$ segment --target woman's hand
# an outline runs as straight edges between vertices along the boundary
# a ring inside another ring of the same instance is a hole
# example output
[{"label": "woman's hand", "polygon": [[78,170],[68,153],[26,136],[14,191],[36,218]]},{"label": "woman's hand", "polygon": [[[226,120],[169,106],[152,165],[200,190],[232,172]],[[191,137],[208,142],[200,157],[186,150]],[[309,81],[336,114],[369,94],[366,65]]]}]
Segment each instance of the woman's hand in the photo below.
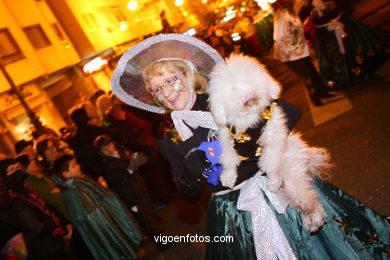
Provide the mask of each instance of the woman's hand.
[{"label": "woman's hand", "polygon": [[219,140],[213,140],[215,141],[206,142],[202,142],[201,145],[198,146],[197,149],[198,150],[205,152],[207,159],[212,165],[219,163],[219,158],[222,153],[222,148]]},{"label": "woman's hand", "polygon": [[213,185],[213,186],[217,186],[220,180],[220,176],[223,170],[222,166],[219,164],[215,164],[208,169],[203,172],[203,176],[207,179],[207,183],[209,183]]}]

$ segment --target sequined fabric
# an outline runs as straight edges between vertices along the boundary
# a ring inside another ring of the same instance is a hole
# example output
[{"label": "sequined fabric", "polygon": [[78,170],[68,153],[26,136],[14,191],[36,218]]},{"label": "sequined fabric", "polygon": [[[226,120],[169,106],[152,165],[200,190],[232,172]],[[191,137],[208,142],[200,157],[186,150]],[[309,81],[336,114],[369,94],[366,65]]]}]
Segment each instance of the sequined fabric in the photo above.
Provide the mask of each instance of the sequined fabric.
[{"label": "sequined fabric", "polygon": [[[296,258],[302,260],[325,259],[338,260],[389,259],[390,227],[389,221],[363,204],[329,183],[316,178],[313,184],[318,193],[321,202],[328,216],[328,221],[318,233],[312,234],[304,229],[299,212],[290,206],[283,214],[279,214],[267,196],[264,197],[275,218],[276,217],[283,232]],[[217,259],[256,259],[255,243],[252,235],[254,228],[251,223],[251,212],[237,210],[237,202],[242,191],[238,189],[230,192],[222,192],[212,197],[209,207],[208,220],[208,235],[226,236],[231,234],[235,239],[233,243],[208,243],[206,259],[212,260]],[[260,241],[262,247],[269,241]],[[280,256],[279,259],[289,259]]]},{"label": "sequined fabric", "polygon": [[191,129],[187,125],[191,126],[194,129],[201,127],[210,129],[214,130],[218,129],[218,128],[211,113],[210,112],[200,111],[185,110],[181,111],[171,111],[171,117],[176,129],[180,136],[184,141],[188,139],[193,136]]},{"label": "sequined fabric", "polygon": [[246,182],[240,190],[240,195],[238,199],[237,206],[237,210],[247,211],[251,213],[252,225],[257,259],[271,260],[284,259],[296,259],[287,239],[286,238],[275,216],[266,201],[265,196],[267,196],[276,210],[278,214],[284,214],[288,205],[284,198],[281,194],[276,194],[269,192],[266,186],[267,181],[267,177],[262,175],[260,172]]}]

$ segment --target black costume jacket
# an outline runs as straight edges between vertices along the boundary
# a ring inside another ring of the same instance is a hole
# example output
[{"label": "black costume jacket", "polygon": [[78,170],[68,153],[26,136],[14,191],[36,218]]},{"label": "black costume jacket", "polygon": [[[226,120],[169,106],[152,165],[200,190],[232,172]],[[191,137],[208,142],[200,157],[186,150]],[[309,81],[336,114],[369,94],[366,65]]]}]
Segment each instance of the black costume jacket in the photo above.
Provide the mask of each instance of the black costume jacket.
[{"label": "black costume jacket", "polygon": [[129,164],[129,160],[107,156],[103,156],[104,170],[104,174],[103,176],[109,187],[113,191],[117,193],[128,208],[131,209],[132,206],[139,204],[142,199],[144,193],[147,193],[146,188],[140,172],[136,172],[132,174],[127,170]]},{"label": "black costume jacket", "polygon": [[[184,198],[193,202],[197,201],[200,197],[200,180],[206,180],[202,172],[210,166],[203,151],[191,151],[195,148],[199,146],[202,142],[207,141],[210,129],[199,127],[196,129],[192,129],[193,136],[186,141],[182,141],[174,127],[172,126],[165,136],[165,143],[167,147],[169,161],[171,165],[173,173],[176,178],[176,183],[179,191]],[[250,135],[254,141],[234,145],[240,155],[249,159],[242,161],[238,169],[238,176],[236,185],[252,177],[259,169],[257,165],[258,159],[255,155],[258,145],[254,142],[260,137],[261,131],[267,121],[263,120],[255,127],[247,130],[246,133]],[[285,101],[281,100],[275,100],[278,106],[281,106],[286,116],[289,130],[291,131],[297,122],[300,114],[298,110],[293,106]],[[209,111],[207,99],[208,97],[206,94],[198,95],[192,110]],[[216,187],[208,183],[208,189],[212,192],[217,192],[226,189],[219,183]]]},{"label": "black costume jacket", "polygon": [[138,207],[138,211],[134,215],[139,222],[142,228],[149,234],[161,234],[163,230],[161,218],[157,213],[150,197],[144,180],[142,174],[144,174],[143,170],[147,170],[146,165],[142,166],[131,174],[127,169],[129,164],[129,160],[121,158],[117,158],[108,156],[103,156],[104,170],[104,174],[103,176],[111,190],[117,193],[127,208],[132,212],[131,207],[136,206]]}]

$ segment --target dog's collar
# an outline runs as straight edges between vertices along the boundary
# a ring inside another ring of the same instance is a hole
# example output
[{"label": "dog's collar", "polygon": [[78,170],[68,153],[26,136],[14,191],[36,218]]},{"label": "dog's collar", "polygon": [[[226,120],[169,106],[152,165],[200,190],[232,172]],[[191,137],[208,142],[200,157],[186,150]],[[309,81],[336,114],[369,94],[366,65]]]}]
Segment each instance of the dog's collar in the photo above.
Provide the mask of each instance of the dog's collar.
[{"label": "dog's collar", "polygon": [[263,111],[260,114],[260,116],[264,119],[268,121],[270,119],[271,119],[274,109],[274,107],[275,107],[277,103],[274,100],[269,107],[268,105],[265,109],[264,107]]},{"label": "dog's collar", "polygon": [[[252,139],[251,136],[244,131],[237,131],[233,125],[228,125],[227,127],[229,130],[230,134],[234,140],[238,142],[239,143],[244,143],[251,140]],[[260,112],[260,117],[264,119],[268,124],[268,122],[271,118],[275,107],[277,103],[275,102],[271,102],[273,103],[269,106],[265,107],[261,113]]]},{"label": "dog's collar", "polygon": [[[238,143],[244,143],[252,140],[252,136],[247,133],[244,131],[236,131],[235,127],[232,125],[228,126],[227,127],[232,138]],[[261,118],[262,118],[266,121],[265,125],[267,126],[269,121],[272,117],[273,112],[275,107],[277,103],[276,102],[272,102],[272,104],[263,109],[263,110],[260,114]],[[262,135],[260,135],[260,137],[255,141],[258,146],[255,152],[255,156],[258,157],[261,155],[262,150],[263,146]],[[240,156],[242,161],[249,158],[244,158]]]}]

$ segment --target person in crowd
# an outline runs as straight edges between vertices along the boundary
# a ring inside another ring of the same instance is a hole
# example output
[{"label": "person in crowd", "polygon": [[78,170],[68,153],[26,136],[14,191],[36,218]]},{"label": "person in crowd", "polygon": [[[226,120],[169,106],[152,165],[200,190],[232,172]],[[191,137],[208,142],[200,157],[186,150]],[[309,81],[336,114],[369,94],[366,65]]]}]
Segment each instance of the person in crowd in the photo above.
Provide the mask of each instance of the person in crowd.
[{"label": "person in crowd", "polygon": [[162,12],[161,10],[160,16],[162,29],[161,32],[164,33],[170,33],[174,32],[173,28],[172,27],[169,23],[166,16],[165,10],[163,10]]},{"label": "person in crowd", "polygon": [[110,95],[108,94],[104,94],[100,96],[99,96],[96,101],[96,107],[98,115],[104,126],[109,126],[109,122],[107,122],[105,117],[106,113],[112,105],[112,100]]},{"label": "person in crowd", "polygon": [[[160,115],[146,111],[137,109],[128,105],[119,99],[113,94],[111,96],[112,103],[112,107],[115,107],[119,105],[123,109],[127,112],[127,111],[131,113],[129,116],[126,116],[131,120],[135,120],[137,123],[137,120],[141,120],[144,122],[139,122],[141,126],[141,127],[145,127],[147,123],[156,137],[160,134],[153,130],[155,130],[160,122],[164,117],[163,115]],[[132,119],[135,115],[137,118]]]},{"label": "person in crowd", "polygon": [[60,137],[61,141],[62,141],[68,146],[70,146],[70,141],[73,135],[73,129],[70,127],[64,127],[60,129],[61,136]]},{"label": "person in crowd", "polygon": [[[155,208],[143,177],[143,166],[150,160],[154,158],[149,158],[142,153],[133,152],[126,156],[117,148],[117,144],[107,135],[99,135],[94,142],[94,145],[103,158],[104,172],[103,176],[111,190],[117,193],[127,207],[134,215],[146,233],[151,236],[162,234],[166,233],[162,220]],[[157,248],[163,248],[163,244],[156,243]]]},{"label": "person in crowd", "polygon": [[[0,249],[1,247],[0,255],[0,259],[13,259],[17,260],[26,258],[27,254],[25,247],[24,241],[20,232],[20,230],[17,225],[15,225],[7,219],[6,212],[8,207],[9,201],[6,188],[1,177],[0,180]],[[18,243],[19,249],[14,245],[16,240],[20,243]],[[1,158],[0,160],[7,159],[5,158]]]},{"label": "person in crowd", "polygon": [[49,206],[45,202],[38,194],[32,186],[24,183],[26,175],[21,164],[15,159],[9,158],[0,161],[0,177],[4,185],[6,193],[4,193],[6,204],[2,213],[6,216],[10,224],[18,228],[23,234],[28,253],[27,259],[73,259],[72,253],[68,245],[73,233],[73,227],[64,217]]},{"label": "person in crowd", "polygon": [[18,141],[14,144],[15,153],[18,155],[20,155],[27,154],[30,160],[37,160],[37,156],[34,148],[34,144],[33,141],[28,141],[23,139]]},{"label": "person in crowd", "polygon": [[316,106],[322,106],[323,104],[322,99],[332,97],[333,95],[329,93],[328,87],[325,82],[318,73],[311,60],[310,56],[309,47],[306,42],[302,23],[298,15],[300,7],[300,2],[296,0],[279,0],[277,4],[277,9],[274,18],[274,32],[273,36],[274,40],[274,44],[275,58],[284,63],[287,67],[301,78],[309,94],[311,102]]},{"label": "person in crowd", "polygon": [[134,259],[137,257],[135,248],[140,244],[142,236],[132,222],[130,214],[115,194],[101,186],[88,176],[82,174],[81,168],[74,157],[70,155],[65,155],[56,160],[52,169],[54,182],[59,186],[67,207],[70,213],[75,226],[96,260],[100,259],[104,260],[109,259]]},{"label": "person in crowd", "polygon": [[[158,113],[170,112],[174,125],[167,134],[165,140],[169,155],[169,159],[180,194],[195,202],[200,198],[200,182],[206,182],[210,191],[214,192],[209,205],[208,222],[208,235],[232,235],[234,241],[230,243],[207,243],[206,259],[324,259],[346,259],[385,258],[389,242],[389,223],[381,216],[325,181],[314,181],[313,185],[320,198],[328,217],[327,222],[316,234],[304,229],[298,210],[292,207],[287,207],[285,212],[277,213],[275,208],[282,205],[275,204],[276,194],[272,195],[266,186],[259,187],[258,179],[266,176],[267,172],[259,171],[258,160],[262,154],[256,155],[258,149],[246,148],[245,140],[254,140],[247,145],[258,143],[256,137],[267,124],[263,121],[245,133],[233,133],[243,144],[242,149],[248,153],[249,160],[242,161],[238,169],[238,176],[232,189],[223,186],[219,177],[223,169],[219,164],[218,157],[220,153],[216,133],[218,126],[209,110],[208,95],[203,93],[208,83],[207,77],[215,64],[215,68],[226,68],[230,60],[224,61],[216,51],[202,41],[184,35],[168,34],[149,38],[134,46],[122,56],[111,80],[113,92],[126,103],[137,108]],[[277,99],[279,90],[267,99],[280,115],[273,120],[277,126],[284,127],[291,131],[300,117],[296,108],[284,101]],[[236,79],[237,84],[251,84],[251,77],[262,77],[255,82],[264,81],[265,94],[272,91],[268,83],[274,79],[259,65],[255,66],[262,68],[261,74],[253,73],[253,68],[246,70],[247,66],[226,69],[225,75],[244,74]],[[250,212],[253,209],[238,210],[238,201],[246,198],[254,203],[254,208],[259,207],[259,212],[264,213],[263,218],[258,218]],[[256,233],[252,232],[261,220],[275,220],[272,225]],[[265,119],[271,117],[274,110],[270,106],[261,116]],[[221,84],[225,83],[217,73],[210,76]],[[259,205],[257,199],[253,195],[265,196],[263,204]],[[252,101],[253,97],[247,96],[248,101]],[[278,234],[276,227],[283,231]],[[262,147],[267,150],[268,143]],[[275,158],[282,156],[275,154]],[[247,190],[252,188],[256,191]]]},{"label": "person in crowd", "polygon": [[234,26],[233,33],[237,33],[242,37],[243,41],[243,52],[249,55],[251,55],[255,57],[261,57],[263,49],[262,44],[257,34],[256,29],[251,18],[247,16],[242,12],[238,12],[237,15],[236,22]]},{"label": "person in crowd", "polygon": [[106,94],[102,89],[98,89],[100,90],[97,90],[94,94],[90,96],[89,100],[92,105],[96,105],[97,101],[99,97]]},{"label": "person in crowd", "polygon": [[379,67],[386,62],[389,57],[389,40],[386,34],[368,26],[352,18],[347,11],[342,10],[341,7],[346,5],[346,1],[332,1],[312,0],[313,8],[310,17],[314,23],[315,49],[319,64],[321,74],[326,80],[328,85],[336,90],[343,90],[365,79],[374,74]]},{"label": "person in crowd", "polygon": [[93,142],[96,138],[98,136],[102,134],[106,134],[110,136],[114,136],[116,134],[115,131],[102,127],[97,126],[94,124],[89,124],[90,120],[88,114],[83,108],[80,108],[75,110],[71,113],[71,117],[77,128],[76,132],[71,140],[71,148],[73,149],[78,162],[80,163],[84,173],[85,172],[95,179],[97,179],[103,175],[103,167],[102,162],[100,156],[96,152],[93,146]]},{"label": "person in crowd", "polygon": [[18,162],[22,164],[26,174],[25,183],[31,185],[36,191],[41,198],[49,205],[64,216],[67,220],[72,221],[63,200],[62,196],[58,187],[54,183],[48,175],[44,172],[43,167],[39,164],[35,163],[29,159],[28,155],[23,155],[16,158]]},{"label": "person in crowd", "polygon": [[[103,170],[104,168],[101,157],[97,154],[96,150],[93,146],[93,142],[97,136],[104,134],[109,136],[129,150],[134,150],[142,152],[146,152],[149,156],[154,156],[155,152],[154,148],[148,145],[134,132],[132,127],[127,120],[126,113],[121,113],[122,117],[119,118],[119,124],[113,128],[100,127],[90,123],[89,117],[85,110],[81,108],[73,111],[71,116],[78,129],[71,140],[71,148],[74,150],[77,160],[81,165],[85,173],[98,180],[104,174]],[[148,163],[145,167],[145,176],[149,189],[157,192],[151,192],[157,196],[153,196],[154,201],[160,205],[168,202],[168,193],[163,191],[167,185],[159,185],[163,168],[157,166],[160,161],[159,160],[155,160]]]},{"label": "person in crowd", "polygon": [[[53,182],[48,175],[50,169],[44,167],[50,164],[47,158],[55,157],[51,154],[60,154],[57,149],[47,149],[47,146],[54,146],[51,141],[41,141],[39,145],[40,149],[40,155],[43,159],[42,161],[38,161],[37,154],[33,146],[33,141],[20,140],[14,144],[15,151],[18,156],[16,159],[22,164],[27,175],[25,182],[31,185],[45,201],[47,203],[54,208],[69,220],[70,220],[70,217],[63,202],[62,197],[59,192],[59,190]],[[50,150],[45,153],[49,154],[46,156],[42,150]]]},{"label": "person in crowd", "polygon": [[212,46],[222,55],[220,56],[227,57],[233,50],[233,41],[231,37],[231,30],[225,25],[226,29],[218,25],[213,28],[209,30],[209,35],[207,38]]},{"label": "person in crowd", "polygon": [[102,127],[103,125],[101,120],[100,119],[96,106],[92,103],[87,101],[87,102],[82,103],[80,107],[82,109],[84,109],[88,116],[88,124],[97,126],[98,127]]},{"label": "person in crowd", "polygon": [[[157,153],[158,149],[154,135],[152,131],[151,126],[146,120],[140,118],[129,110],[126,110],[122,105],[115,105],[110,108],[108,114],[111,123],[111,127],[118,129],[122,129],[124,133],[124,129],[128,129],[129,133],[128,140],[130,143],[130,145],[136,145],[150,153]],[[133,143],[137,141],[137,144]]]},{"label": "person in crowd", "polygon": [[[145,121],[147,120],[139,117],[137,111],[126,109],[124,104],[116,104],[110,109],[109,116],[109,120],[111,123],[111,127],[122,133],[120,140],[116,139],[117,143],[120,144],[121,150],[134,151],[141,152],[147,155],[150,159],[143,169],[143,177],[147,185],[153,200],[156,204],[161,205],[168,203],[170,200],[171,193],[175,192],[173,187],[172,176],[167,161],[162,156],[161,149],[157,143],[157,130],[155,135],[152,130],[152,124],[157,125],[157,118],[151,117],[152,122]],[[159,128],[164,123],[160,123]]]},{"label": "person in crowd", "polygon": [[36,148],[37,153],[42,159],[42,164],[45,169],[43,169],[48,175],[53,165],[55,160],[64,154],[59,148],[54,140],[50,139],[45,139],[37,143]]}]

